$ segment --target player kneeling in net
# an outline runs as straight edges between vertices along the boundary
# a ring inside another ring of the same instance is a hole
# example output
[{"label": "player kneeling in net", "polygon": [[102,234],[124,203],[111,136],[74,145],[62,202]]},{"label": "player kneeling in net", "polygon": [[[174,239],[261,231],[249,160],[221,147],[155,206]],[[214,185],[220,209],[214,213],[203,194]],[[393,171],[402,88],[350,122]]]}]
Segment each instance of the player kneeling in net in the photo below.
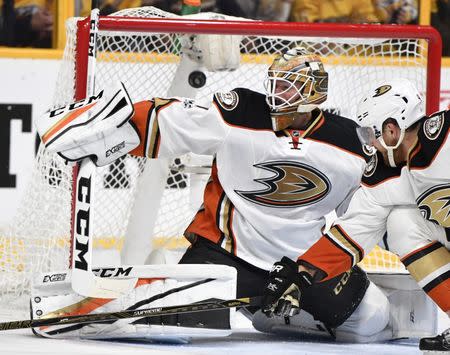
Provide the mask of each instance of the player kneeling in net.
[{"label": "player kneeling in net", "polygon": [[[448,110],[425,116],[423,101],[418,91],[412,83],[404,79],[383,81],[363,98],[357,109],[357,119],[363,127],[358,128],[362,144],[373,149],[374,154],[363,177],[362,186],[353,196],[346,212],[325,235],[298,260],[303,271],[314,275],[315,281],[326,280],[334,277],[355,264],[381,240],[387,230],[387,242],[392,252],[396,253],[417,283],[440,308],[450,316],[450,173],[448,168],[450,160],[450,114]],[[420,349],[427,351],[450,351],[450,328],[441,335],[420,340]],[[417,305],[414,315],[407,323],[419,325],[425,320],[420,318]],[[410,292],[396,302],[407,304],[413,300],[414,295]],[[429,311],[421,316],[433,320],[435,314]]]},{"label": "player kneeling in net", "polygon": [[[327,99],[328,76],[319,57],[297,46],[278,56],[268,70],[265,95],[240,87],[226,93],[216,93],[210,102],[199,102],[184,98],[155,98],[129,106],[128,120],[114,118],[127,104],[129,100],[119,100],[123,105],[110,105],[111,99],[101,99],[90,107],[86,105],[66,115],[43,118],[39,125],[39,131],[47,148],[57,152],[67,160],[76,161],[89,157],[99,165],[106,164],[126,153],[150,158],[175,157],[190,152],[214,157],[210,179],[205,188],[203,204],[184,233],[191,244],[180,260],[180,264],[219,264],[237,269],[236,289],[223,291],[222,299],[230,295],[241,297],[265,295],[261,310],[247,309],[256,329],[269,332],[297,332],[301,334],[319,333],[345,340],[366,342],[390,338],[390,333],[385,331],[389,322],[389,302],[384,293],[368,279],[364,271],[356,266],[325,282],[312,285],[312,278],[306,273],[298,273],[298,266],[294,261],[321,236],[326,214],[336,210],[339,215],[346,209],[348,199],[359,186],[369,156],[363,150],[356,133],[356,124],[348,119],[322,111],[317,106]],[[139,325],[149,337],[160,332],[161,322],[176,333],[177,327],[191,327],[193,336],[199,328],[229,330],[232,322],[228,312],[220,316],[213,312],[174,316],[169,319],[144,318],[132,322],[123,319],[118,325],[89,325],[92,337],[120,337],[121,326]],[[115,301],[118,307],[154,306],[151,289],[139,295],[139,286],[129,300],[123,297]],[[204,295],[194,287],[190,291],[192,301],[211,297],[225,288]],[[172,300],[158,297],[159,305],[171,305]],[[125,87],[115,94],[126,97]],[[40,334],[51,335],[45,328]],[[177,293],[180,302],[183,294]]]}]

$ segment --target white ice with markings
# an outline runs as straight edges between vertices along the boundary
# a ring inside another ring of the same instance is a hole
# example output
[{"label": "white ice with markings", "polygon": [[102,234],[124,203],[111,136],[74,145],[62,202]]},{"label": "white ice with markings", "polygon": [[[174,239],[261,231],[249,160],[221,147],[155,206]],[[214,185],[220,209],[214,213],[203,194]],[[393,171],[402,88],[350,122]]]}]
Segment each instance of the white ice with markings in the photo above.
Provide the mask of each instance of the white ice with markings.
[{"label": "white ice with markings", "polygon": [[[37,355],[41,354],[52,355],[137,355],[141,354],[156,355],[176,354],[180,355],[189,354],[210,355],[274,355],[305,354],[386,355],[390,354],[403,355],[421,354],[417,339],[402,339],[384,343],[358,344],[328,342],[309,340],[301,340],[287,337],[282,338],[257,332],[251,328],[251,324],[243,318],[239,322],[241,327],[228,337],[219,338],[197,339],[188,344],[171,344],[144,342],[117,342],[105,341],[49,339],[36,337],[30,330],[17,330],[0,332],[0,355]],[[438,330],[441,331],[450,325],[449,321],[442,312]]]},{"label": "white ice with markings", "polygon": [[39,354],[78,355],[113,355],[117,354],[124,355],[133,355],[146,354],[150,355],[171,354],[183,355],[188,354],[240,355],[249,354],[259,355],[264,354],[270,355],[277,354],[344,354],[349,355],[353,354],[378,355],[394,354],[398,355],[405,354],[420,354],[417,340],[399,340],[381,344],[350,344],[327,342],[301,341],[290,338],[282,338],[259,333],[251,329],[243,329],[234,333],[229,337],[213,339],[198,339],[188,344],[173,344],[130,342],[119,342],[83,340],[68,340],[39,338],[33,335],[30,331],[22,330],[4,332],[0,334],[1,349],[0,354],[5,355],[35,355]]}]

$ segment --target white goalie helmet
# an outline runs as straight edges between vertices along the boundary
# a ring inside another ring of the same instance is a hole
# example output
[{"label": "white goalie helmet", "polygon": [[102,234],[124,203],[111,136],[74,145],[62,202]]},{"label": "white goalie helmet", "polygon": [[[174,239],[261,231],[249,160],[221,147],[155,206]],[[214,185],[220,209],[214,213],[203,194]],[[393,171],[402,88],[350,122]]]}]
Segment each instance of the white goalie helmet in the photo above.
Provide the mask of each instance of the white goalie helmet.
[{"label": "white goalie helmet", "polygon": [[266,101],[270,108],[272,119],[272,124],[275,131],[281,130],[290,125],[294,118],[292,114],[296,112],[310,112],[320,104],[326,100],[328,88],[328,74],[324,69],[323,64],[319,56],[313,53],[308,52],[305,48],[299,46],[290,49],[277,57],[269,68],[266,79],[264,84],[266,92]]},{"label": "white goalie helmet", "polygon": [[[374,152],[373,145],[374,140],[378,140],[387,151],[389,162],[392,167],[396,167],[393,156],[393,151],[399,147],[403,140],[406,129],[425,116],[424,105],[424,100],[413,83],[406,79],[399,78],[384,81],[380,83],[365,96],[360,102],[357,107],[356,122],[361,126],[357,128],[358,136],[362,144]],[[398,142],[393,146],[388,146],[385,142],[382,135],[383,125],[387,119],[394,119],[400,128],[400,136]]]}]

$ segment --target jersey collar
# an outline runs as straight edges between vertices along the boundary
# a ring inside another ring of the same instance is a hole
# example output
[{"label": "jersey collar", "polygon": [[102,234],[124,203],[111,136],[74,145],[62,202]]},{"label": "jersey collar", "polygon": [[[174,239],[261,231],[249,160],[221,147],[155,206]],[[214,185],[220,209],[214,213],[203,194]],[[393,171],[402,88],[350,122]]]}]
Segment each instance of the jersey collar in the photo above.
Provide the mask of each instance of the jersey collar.
[{"label": "jersey collar", "polygon": [[320,109],[316,108],[310,113],[312,113],[312,117],[311,119],[306,126],[302,129],[293,129],[289,128],[283,130],[278,133],[282,133],[277,136],[282,136],[289,137],[291,136],[291,132],[296,131],[300,132],[300,139],[303,139],[308,137],[314,132],[322,126],[325,120],[323,113]]}]

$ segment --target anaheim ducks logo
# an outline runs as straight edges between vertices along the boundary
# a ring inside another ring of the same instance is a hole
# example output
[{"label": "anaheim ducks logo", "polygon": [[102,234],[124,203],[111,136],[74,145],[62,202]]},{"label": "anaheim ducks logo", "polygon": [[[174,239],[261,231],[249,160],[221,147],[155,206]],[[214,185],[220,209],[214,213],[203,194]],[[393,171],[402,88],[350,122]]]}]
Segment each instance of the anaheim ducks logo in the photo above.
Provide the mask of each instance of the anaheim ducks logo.
[{"label": "anaheim ducks logo", "polygon": [[378,156],[375,154],[374,154],[366,165],[365,169],[363,174],[364,174],[365,177],[369,177],[373,175],[376,170],[378,162]]},{"label": "anaheim ducks logo", "polygon": [[373,97],[377,97],[382,95],[386,93],[391,90],[392,87],[389,85],[383,85],[375,89],[375,95],[373,95]]},{"label": "anaheim ducks logo", "polygon": [[441,131],[444,124],[444,120],[443,115],[437,115],[431,117],[424,122],[423,129],[424,133],[427,138],[431,140],[435,140],[439,135]]},{"label": "anaheim ducks logo", "polygon": [[445,228],[450,228],[450,184],[443,184],[441,185],[435,186],[422,194],[417,200],[417,204],[420,210],[425,218],[440,225]]},{"label": "anaheim ducks logo", "polygon": [[234,110],[237,106],[239,102],[239,98],[238,94],[234,91],[229,91],[231,92],[221,93],[216,93],[215,96],[217,100],[217,101],[222,108],[228,111],[230,111]]},{"label": "anaheim ducks logo", "polygon": [[260,168],[275,173],[271,177],[254,180],[266,186],[266,188],[254,191],[234,191],[240,196],[254,203],[271,207],[294,207],[312,204],[321,200],[329,193],[331,187],[331,183],[325,175],[319,171],[307,165],[295,162],[283,161],[274,161],[253,165],[257,168]]}]

